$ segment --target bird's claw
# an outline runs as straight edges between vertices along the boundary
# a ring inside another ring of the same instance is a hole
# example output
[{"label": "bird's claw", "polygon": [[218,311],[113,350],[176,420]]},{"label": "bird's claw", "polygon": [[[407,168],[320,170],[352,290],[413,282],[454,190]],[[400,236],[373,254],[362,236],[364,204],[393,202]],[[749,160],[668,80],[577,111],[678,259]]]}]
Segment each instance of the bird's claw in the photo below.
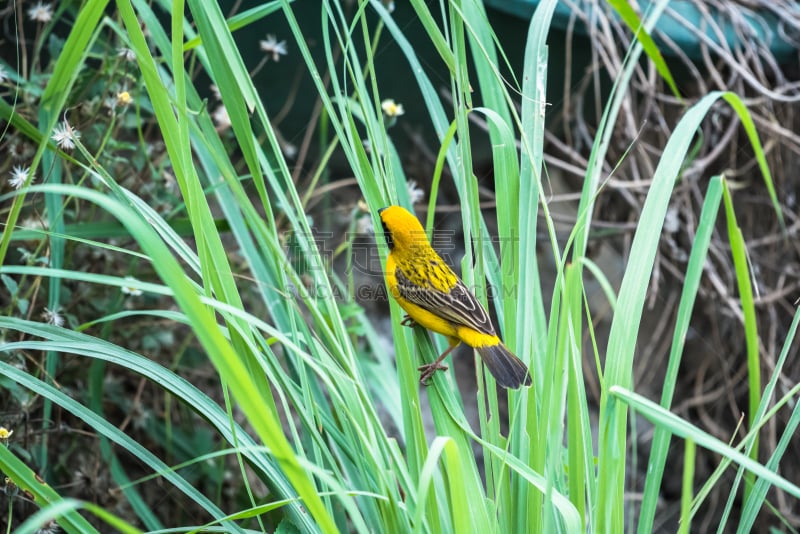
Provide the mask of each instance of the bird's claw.
[{"label": "bird's claw", "polygon": [[415,320],[409,315],[408,314],[404,314],[404,316],[400,324],[403,326],[413,327],[417,324]]},{"label": "bird's claw", "polygon": [[449,367],[440,363],[433,363],[431,364],[427,364],[417,367],[420,372],[420,384],[427,386],[431,377],[439,370],[446,371]]}]

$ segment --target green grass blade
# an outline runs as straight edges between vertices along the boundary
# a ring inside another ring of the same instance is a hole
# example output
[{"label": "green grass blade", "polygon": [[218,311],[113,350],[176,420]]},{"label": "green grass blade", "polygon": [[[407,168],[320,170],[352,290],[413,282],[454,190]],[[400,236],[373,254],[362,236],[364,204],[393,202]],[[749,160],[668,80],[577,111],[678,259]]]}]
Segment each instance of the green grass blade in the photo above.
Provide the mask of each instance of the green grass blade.
[{"label": "green grass blade", "polygon": [[264,443],[271,447],[285,474],[303,498],[312,516],[318,520],[323,530],[336,530],[313,485],[299,465],[294,452],[282,432],[280,424],[271,413],[262,409],[266,402],[239,357],[222,335],[211,312],[200,300],[195,288],[186,278],[181,268],[155,233],[150,225],[140,219],[126,207],[111,199],[96,192],[65,186],[38,186],[31,189],[59,192],[94,202],[119,219],[137,239],[143,250],[152,258],[160,258],[153,265],[159,275],[173,291],[176,301],[188,318],[210,358],[217,368],[222,378],[231,386],[238,401]]},{"label": "green grass blade", "polygon": [[[47,383],[40,381],[4,362],[0,362],[0,367],[5,375],[11,378],[21,385],[49,399],[54,403],[74,414],[93,428],[101,435],[125,448],[136,457],[141,458],[144,462],[163,474],[172,484],[201,505],[217,518],[226,515],[198,490],[176,473],[144,447],[130,438],[91,410],[81,405],[77,402]],[[27,349],[61,351],[61,346],[54,342],[18,342],[4,345],[9,350]],[[52,501],[52,496],[42,493],[42,501],[47,502]],[[228,527],[238,532],[239,528],[234,524],[229,524]],[[62,347],[69,351],[69,344]],[[43,491],[39,483],[37,490]]]},{"label": "green grass blade", "polygon": [[[279,0],[274,0],[258,6],[256,6],[236,14],[225,21],[226,26],[230,33],[248,26],[281,9],[281,4]],[[188,40],[182,49],[187,52],[199,46],[203,42],[200,36]]]},{"label": "green grass blade", "polygon": [[691,439],[697,444],[734,462],[796,498],[800,498],[800,487],[792,483],[739,451],[668,411],[650,400],[619,386],[611,386],[609,394],[618,402],[624,402],[655,424],[668,428],[670,432],[679,437]]},{"label": "green grass blade", "polygon": [[[15,534],[40,534],[46,531],[45,525],[50,520],[64,515],[70,512],[84,509],[90,512],[121,534],[139,534],[143,532],[132,526],[120,518],[100,507],[90,503],[72,499],[64,499],[49,504],[28,518],[25,522],[15,529]],[[90,530],[85,530],[84,532],[90,532]]]},{"label": "green grass blade", "polygon": [[[681,95],[671,72],[658,47],[648,31],[643,28],[643,23],[630,3],[624,0],[609,0],[610,4],[619,15],[623,21],[633,33],[636,39],[641,43],[643,50],[653,63],[661,76],[667,83],[676,98],[681,99]],[[657,10],[662,11],[662,7],[656,7]],[[666,5],[667,2],[662,2],[661,5]]]},{"label": "green grass blade", "polygon": [[[744,320],[748,376],[748,420],[750,427],[754,426],[761,399],[761,364],[759,354],[759,341],[751,277],[745,242],[741,229],[737,223],[730,191],[725,182],[723,189],[723,195],[726,217],[728,234]],[[754,439],[750,454],[755,461],[758,457],[758,440]],[[745,495],[747,497],[754,478],[750,473],[746,478]]]},{"label": "green grass blade", "polygon": [[[65,501],[58,493],[47,484],[39,482],[36,477],[37,475],[5,446],[0,446],[0,470],[20,488],[30,492],[33,496],[36,503],[46,506],[52,504],[61,503]],[[68,507],[58,512],[58,523],[66,532],[79,534],[97,532],[92,525],[72,508]],[[2,361],[0,367],[7,366]]]},{"label": "green grass blade", "polygon": [[[660,404],[667,410],[671,407],[684,347],[711,239],[715,229],[715,223],[723,192],[721,176],[711,178],[706,194],[687,266],[677,314],[677,318],[671,346]],[[646,479],[639,519],[638,530],[640,534],[651,533],[659,498],[661,483],[666,463],[670,440],[670,435],[667,429],[658,426],[654,433],[647,469],[648,475]]]},{"label": "green grass blade", "polygon": [[672,189],[695,132],[713,104],[726,94],[715,92],[706,96],[686,112],[670,138],[655,173],[632,244],[629,263],[623,278],[609,337],[604,378],[604,388],[601,394],[598,484],[598,512],[596,530],[617,530],[623,527],[622,511],[625,463],[611,460],[623,456],[626,449],[627,416],[625,405],[618,403],[607,404],[609,388],[615,386],[630,388],[636,340],[646,293],[663,223]]},{"label": "green grass blade", "polygon": [[678,534],[689,534],[690,530],[691,520],[690,512],[693,494],[693,485],[695,461],[695,445],[691,438],[685,439],[685,450],[683,458],[684,465],[683,472],[681,502],[681,509]]}]

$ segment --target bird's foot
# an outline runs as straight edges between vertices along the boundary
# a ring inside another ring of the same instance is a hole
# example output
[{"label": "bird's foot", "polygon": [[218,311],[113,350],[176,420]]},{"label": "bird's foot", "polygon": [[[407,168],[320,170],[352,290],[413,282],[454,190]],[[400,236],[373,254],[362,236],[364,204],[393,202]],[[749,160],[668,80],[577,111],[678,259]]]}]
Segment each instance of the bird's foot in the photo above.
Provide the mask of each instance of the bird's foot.
[{"label": "bird's foot", "polygon": [[427,386],[431,377],[439,370],[446,371],[449,367],[438,362],[436,362],[431,364],[427,364],[417,367],[420,372],[420,384]]},{"label": "bird's foot", "polygon": [[408,314],[404,314],[404,316],[400,324],[403,326],[412,327],[416,326],[417,322],[409,315]]}]

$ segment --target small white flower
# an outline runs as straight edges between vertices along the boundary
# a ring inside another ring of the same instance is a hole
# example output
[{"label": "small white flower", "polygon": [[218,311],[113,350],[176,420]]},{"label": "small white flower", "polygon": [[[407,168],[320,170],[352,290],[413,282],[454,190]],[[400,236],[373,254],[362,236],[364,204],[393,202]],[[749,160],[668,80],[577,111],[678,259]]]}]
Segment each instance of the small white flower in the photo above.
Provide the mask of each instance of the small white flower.
[{"label": "small white flower", "polygon": [[9,181],[9,185],[16,190],[19,190],[26,182],[30,174],[30,167],[14,166]]},{"label": "small white flower", "polygon": [[[123,294],[133,296],[133,297],[140,296],[144,293],[133,284],[128,286],[122,286],[121,291]],[[127,276],[124,280],[131,282],[138,282],[138,280],[133,277]]]},{"label": "small white flower", "polygon": [[9,79],[8,73],[7,73],[5,69],[1,64],[0,66],[0,84],[3,83]]},{"label": "small white flower", "polygon": [[412,180],[408,180],[406,185],[407,185],[408,194],[410,199],[411,204],[415,204],[423,200],[425,195],[423,189],[419,188],[416,181]]},{"label": "small white flower", "polygon": [[259,42],[261,50],[272,55],[272,60],[276,62],[280,61],[280,56],[288,54],[286,42],[285,40],[278,42],[274,35],[268,34],[267,39]]},{"label": "small white flower", "polygon": [[44,3],[40,1],[35,5],[28,10],[28,14],[30,18],[34,21],[42,23],[47,23],[51,21],[53,16],[53,12],[52,5],[48,3]]},{"label": "small white flower", "polygon": [[117,50],[117,57],[123,58],[126,61],[132,63],[136,61],[136,57],[134,51],[128,48],[122,47]]},{"label": "small white flower", "polygon": [[80,139],[80,132],[74,128],[65,120],[61,125],[55,129],[51,138],[53,139],[62,150],[71,150],[75,148],[75,141]]},{"label": "small white flower", "polygon": [[398,104],[392,99],[386,99],[381,102],[381,108],[386,116],[390,118],[395,118],[400,116],[404,114],[404,109],[402,104]]},{"label": "small white flower", "polygon": [[10,430],[3,426],[0,426],[0,441],[8,441],[14,431]]},{"label": "small white flower", "polygon": [[41,315],[47,324],[53,325],[58,327],[62,327],[64,325],[65,321],[64,317],[59,313],[60,309],[50,310],[45,307]]},{"label": "small white flower", "polygon": [[220,132],[224,131],[231,127],[231,120],[226,108],[224,105],[220,105],[212,114],[211,116],[216,125],[216,130]]}]

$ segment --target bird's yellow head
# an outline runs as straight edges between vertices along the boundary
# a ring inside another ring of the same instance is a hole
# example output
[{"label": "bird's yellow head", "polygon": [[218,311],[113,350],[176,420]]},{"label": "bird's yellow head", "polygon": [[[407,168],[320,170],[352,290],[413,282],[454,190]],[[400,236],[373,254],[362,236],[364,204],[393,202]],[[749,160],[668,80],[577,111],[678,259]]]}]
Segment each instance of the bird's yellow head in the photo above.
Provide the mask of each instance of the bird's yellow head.
[{"label": "bird's yellow head", "polygon": [[392,252],[403,251],[408,252],[419,251],[421,247],[429,247],[430,245],[424,230],[418,219],[411,213],[404,208],[399,206],[389,206],[378,211],[384,230],[386,242]]}]

